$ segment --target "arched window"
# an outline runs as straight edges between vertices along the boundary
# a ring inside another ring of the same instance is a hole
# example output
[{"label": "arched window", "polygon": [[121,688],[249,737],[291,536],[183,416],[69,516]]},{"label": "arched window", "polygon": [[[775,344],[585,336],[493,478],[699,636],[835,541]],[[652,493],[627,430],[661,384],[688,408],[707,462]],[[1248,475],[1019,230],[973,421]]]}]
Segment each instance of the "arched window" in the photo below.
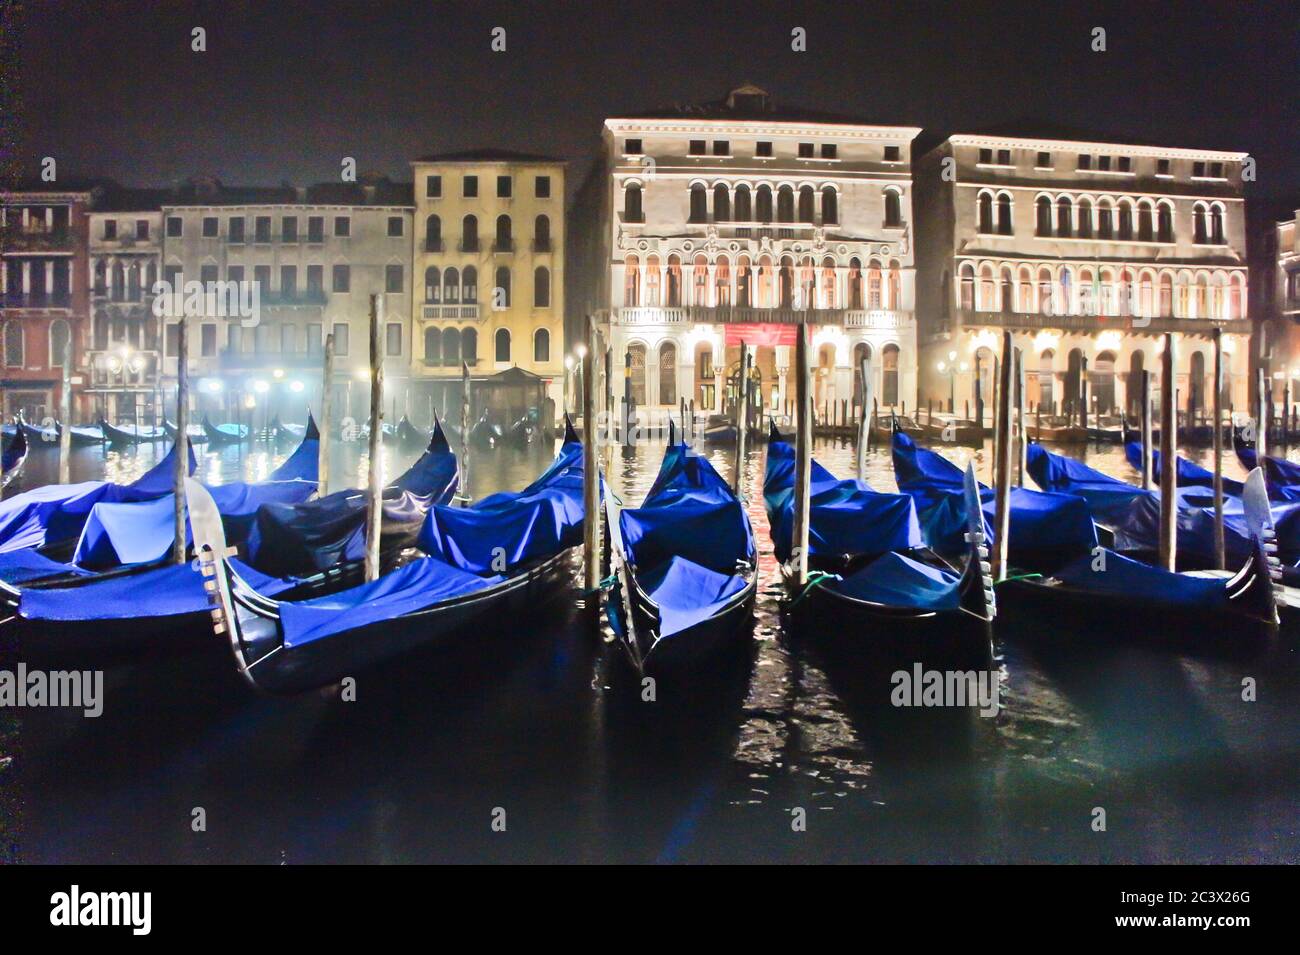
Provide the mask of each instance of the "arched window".
[{"label": "arched window", "polygon": [[727,222],[731,219],[730,204],[730,194],[727,184],[719,183],[714,186],[713,194],[714,206],[714,222]]},{"label": "arched window", "polygon": [[1209,296],[1209,288],[1207,275],[1202,274],[1197,276],[1195,288],[1195,318],[1202,318],[1210,317],[1208,300]]},{"label": "arched window", "polygon": [[793,308],[794,292],[794,270],[793,261],[787,256],[782,259],[779,267],[778,279],[779,308]]},{"label": "arched window", "polygon": [[1150,242],[1154,240],[1154,233],[1153,212],[1151,202],[1142,199],[1138,204],[1138,225],[1137,236],[1139,241]]},{"label": "arched window", "polygon": [[1022,267],[1018,274],[1018,300],[1017,311],[1023,314],[1031,314],[1035,311],[1034,304],[1034,287],[1030,270],[1026,267]]},{"label": "arched window", "polygon": [[512,230],[511,220],[509,216],[504,214],[498,216],[496,220],[496,226],[494,250],[500,252],[513,251]]},{"label": "arched window", "polygon": [[769,223],[773,221],[773,201],[771,187],[765,184],[758,187],[756,197],[756,220],[761,223]]},{"label": "arched window", "polygon": [[715,303],[717,307],[726,307],[731,305],[731,271],[728,257],[724,255],[719,257],[715,265],[714,275],[715,295]]},{"label": "arched window", "polygon": [[1073,232],[1072,224],[1073,213],[1071,200],[1067,197],[1063,196],[1057,199],[1057,236],[1070,237]]},{"label": "arched window", "polygon": [[902,226],[901,195],[897,190],[887,189],[884,194],[884,228],[898,228]]},{"label": "arched window", "polygon": [[999,294],[1001,312],[1008,314],[1014,312],[1014,287],[1012,273],[1009,267],[1004,266],[1001,271]]},{"label": "arched window", "polygon": [[1102,199],[1098,205],[1098,237],[1107,240],[1112,239],[1114,234],[1114,226],[1113,209],[1110,200]]},{"label": "arched window", "polygon": [[800,287],[800,294],[799,301],[795,304],[795,308],[806,309],[815,308],[815,272],[813,261],[810,257],[806,257],[801,264],[799,277]]},{"label": "arched window", "polygon": [[872,310],[882,309],[882,272],[879,262],[873,259],[869,263],[867,271],[867,309]]},{"label": "arched window", "polygon": [[659,405],[677,405],[677,374],[676,363],[677,349],[675,344],[671,342],[665,342],[660,346],[659,357]]},{"label": "arched window", "polygon": [[512,297],[510,269],[504,265],[496,268],[494,284],[493,305],[500,309],[510,308]]},{"label": "arched window", "polygon": [[551,252],[550,221],[548,215],[539,215],[535,217],[534,232],[534,250],[538,252]]},{"label": "arched window", "polygon": [[1173,209],[1171,204],[1161,203],[1158,208],[1157,241],[1164,243],[1170,243],[1174,242],[1173,231]]},{"label": "arched window", "polygon": [[1144,368],[1144,352],[1139,349],[1133,351],[1130,356],[1130,364],[1126,386],[1128,411],[1136,418],[1141,416],[1141,393]]},{"label": "arched window", "polygon": [[94,348],[97,350],[106,350],[109,346],[109,320],[107,315],[102,311],[97,313],[94,320],[93,335]]},{"label": "arched window", "polygon": [[441,363],[441,331],[435,327],[428,327],[424,333],[424,360],[426,365],[436,365]]},{"label": "arched window", "polygon": [[754,303],[751,285],[752,269],[751,262],[747,255],[742,255],[737,262],[736,271],[736,304],[741,307],[753,307]]},{"label": "arched window", "polygon": [[863,309],[863,286],[860,260],[856,257],[850,260],[848,280],[849,309]]},{"label": "arched window", "polygon": [[899,395],[899,359],[900,355],[898,345],[890,344],[884,347],[882,351],[882,388],[881,405],[892,407],[898,405]]},{"label": "arched window", "polygon": [[1072,292],[1073,276],[1070,268],[1062,268],[1059,276],[1060,288],[1060,307],[1059,314],[1066,315],[1075,314],[1074,307],[1074,300]]},{"label": "arched window", "polygon": [[511,361],[511,340],[510,331],[505,328],[500,328],[495,331],[494,340],[495,361],[499,363]]},{"label": "arched window", "polygon": [[694,223],[704,223],[708,221],[707,200],[707,193],[704,184],[697,183],[690,186],[690,215],[689,222]]},{"label": "arched window", "polygon": [[122,264],[118,262],[114,262],[111,271],[111,291],[113,300],[120,301],[125,298],[125,270]]},{"label": "arched window", "polygon": [[776,276],[773,262],[769,256],[764,255],[760,260],[758,279],[758,295],[756,306],[764,308],[773,306],[774,301]]},{"label": "arched window", "polygon": [[478,218],[472,214],[464,216],[462,223],[462,233],[461,252],[475,252],[479,251],[478,228]]},{"label": "arched window", "polygon": [[1077,233],[1080,238],[1090,238],[1092,235],[1092,227],[1093,209],[1091,201],[1086,198],[1082,198],[1079,203],[1078,214],[1078,229]]},{"label": "arched window", "polygon": [[863,402],[863,390],[862,367],[863,361],[867,362],[867,375],[871,375],[870,363],[872,354],[870,346],[867,342],[860,342],[854,345],[852,370],[853,382],[853,394],[852,401],[854,406],[861,409]]},{"label": "arched window", "polygon": [[996,311],[995,289],[993,271],[991,265],[985,263],[980,270],[979,295],[977,306],[978,310],[985,312]]},{"label": "arched window", "polygon": [[794,219],[794,193],[792,187],[788,185],[782,185],[779,189],[777,199],[777,221],[783,223],[792,223]]},{"label": "arched window", "polygon": [[1221,204],[1215,203],[1210,210],[1210,243],[1220,245],[1224,244],[1225,239],[1224,226],[1224,208]]},{"label": "arched window", "polygon": [[545,364],[550,362],[550,335],[549,330],[543,328],[537,330],[534,335],[534,352],[533,359],[536,364]]},{"label": "arched window", "polygon": [[1172,280],[1169,274],[1165,274],[1161,276],[1159,284],[1159,317],[1171,317],[1173,313],[1173,307]]},{"label": "arched window", "polygon": [[666,304],[670,307],[680,307],[682,303],[682,271],[680,257],[676,254],[671,254],[668,261],[667,278],[667,299]]},{"label": "arched window", "polygon": [[1244,315],[1244,283],[1240,273],[1232,273],[1228,290],[1227,319],[1241,319]]},{"label": "arched window", "polygon": [[460,302],[460,292],[459,273],[456,268],[449,268],[444,271],[443,286],[444,290],[443,297],[444,302],[453,304]]},{"label": "arched window", "polygon": [[1044,315],[1054,315],[1053,286],[1051,273],[1048,268],[1044,267],[1039,270],[1037,283],[1038,287],[1038,300],[1039,312]]},{"label": "arched window", "polygon": [[1189,402],[1188,409],[1194,417],[1196,410],[1205,408],[1205,393],[1206,365],[1204,353],[1198,350],[1191,353],[1189,368]]},{"label": "arched window", "polygon": [[429,303],[438,303],[441,299],[441,272],[439,268],[435,266],[429,266],[425,272],[425,301]]},{"label": "arched window", "polygon": [[[462,361],[461,350],[461,333],[459,329],[453,328],[444,328],[441,335],[442,351],[442,364],[447,365],[456,365]],[[463,360],[468,361],[468,355]]]},{"label": "arched window", "polygon": [[830,309],[837,308],[837,280],[834,260],[829,257],[823,260],[821,278],[822,300],[819,307]]},{"label": "arched window", "polygon": [[95,262],[94,270],[93,289],[95,294],[102,295],[107,294],[107,271],[105,261],[100,259]]},{"label": "arched window", "polygon": [[462,300],[464,303],[473,304],[477,303],[477,269],[473,266],[466,266],[463,271],[462,276]]},{"label": "arched window", "polygon": [[1118,238],[1122,241],[1130,241],[1133,237],[1133,209],[1132,204],[1126,200],[1119,203],[1118,212],[1119,219],[1118,224]]},{"label": "arched window", "polygon": [[627,353],[630,358],[630,390],[633,401],[638,405],[643,405],[646,401],[646,346],[638,342],[628,344]]},{"label": "arched window", "polygon": [[648,257],[646,267],[642,301],[645,306],[656,307],[661,304],[660,294],[661,288],[661,273],[658,255],[653,254]]},{"label": "arched window", "polygon": [[629,254],[625,260],[624,307],[636,307],[641,305],[640,292],[640,269],[638,257],[634,254]]},{"label": "arched window", "polygon": [[429,215],[426,220],[425,252],[442,252],[442,238],[441,221],[439,215]]},{"label": "arched window", "polygon": [[1000,193],[997,200],[998,218],[998,233],[1002,235],[1013,235],[1012,212],[1012,199],[1008,193]]},{"label": "arched window", "polygon": [[977,206],[978,231],[982,234],[991,234],[994,230],[993,195],[985,190],[978,195]]},{"label": "arched window", "polygon": [[1055,413],[1054,376],[1054,353],[1053,349],[1046,349],[1040,356],[1038,376],[1039,390],[1038,406],[1050,415]]},{"label": "arched window", "polygon": [[644,222],[642,203],[642,186],[638,183],[632,182],[625,185],[624,202],[624,221],[630,223],[640,223]]},{"label": "arched window", "polygon": [[1194,243],[1202,244],[1206,242],[1207,236],[1207,219],[1205,205],[1198,203],[1193,206],[1193,239]]},{"label": "arched window", "polygon": [[462,355],[462,360],[468,364],[475,364],[477,361],[477,331],[472,328],[467,328],[462,330],[460,338]]},{"label": "arched window", "polygon": [[1142,317],[1154,317],[1154,292],[1151,272],[1144,272],[1141,277],[1139,298],[1132,313]]},{"label": "arched window", "polygon": [[975,310],[974,289],[974,269],[970,263],[963,263],[959,270],[959,308],[966,311],[971,311]]},{"label": "arched window", "polygon": [[799,221],[810,224],[815,222],[815,193],[812,187],[804,184],[799,191]]},{"label": "arched window", "polygon": [[1052,236],[1052,203],[1048,197],[1041,196],[1036,199],[1035,205],[1036,215],[1036,235],[1040,237]]},{"label": "arched window", "polygon": [[838,203],[836,190],[831,185],[825,185],[822,190],[822,224],[827,225],[833,225],[838,224]]},{"label": "arched window", "polygon": [[734,204],[734,212],[735,220],[742,223],[754,221],[750,189],[746,184],[736,185]]},{"label": "arched window", "polygon": [[534,308],[550,308],[550,270],[543,266],[538,266],[534,272]]},{"label": "arched window", "polygon": [[708,296],[708,276],[707,261],[703,253],[696,256],[693,273],[693,304],[699,306],[705,306],[709,305]]},{"label": "arched window", "polygon": [[51,367],[61,367],[64,360],[64,355],[70,343],[70,329],[68,323],[63,319],[56,319],[49,326],[49,354]]}]

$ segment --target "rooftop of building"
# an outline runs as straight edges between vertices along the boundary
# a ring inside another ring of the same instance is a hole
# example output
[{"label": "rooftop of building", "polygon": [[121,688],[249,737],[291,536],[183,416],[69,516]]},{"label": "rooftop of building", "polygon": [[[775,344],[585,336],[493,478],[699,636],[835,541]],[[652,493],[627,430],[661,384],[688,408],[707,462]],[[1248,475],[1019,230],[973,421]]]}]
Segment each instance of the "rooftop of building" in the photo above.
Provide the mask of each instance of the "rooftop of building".
[{"label": "rooftop of building", "polygon": [[608,118],[615,120],[657,120],[680,119],[720,120],[786,123],[875,126],[892,126],[911,127],[895,119],[886,121],[858,115],[813,109],[779,103],[763,88],[748,83],[732,90],[722,99],[697,103],[679,103],[615,114]]},{"label": "rooftop of building", "polygon": [[1075,143],[1120,148],[1128,147],[1162,150],[1229,152],[1211,145],[1161,142],[1146,136],[1134,136],[1101,129],[1054,123],[1034,117],[1025,117],[991,124],[948,131],[928,129],[917,139],[915,153],[920,156],[951,138],[980,137],[1013,141]]},{"label": "rooftop of building", "polygon": [[419,157],[412,162],[421,163],[540,163],[563,164],[567,161],[554,156],[496,148],[480,148],[467,150],[431,154]]}]

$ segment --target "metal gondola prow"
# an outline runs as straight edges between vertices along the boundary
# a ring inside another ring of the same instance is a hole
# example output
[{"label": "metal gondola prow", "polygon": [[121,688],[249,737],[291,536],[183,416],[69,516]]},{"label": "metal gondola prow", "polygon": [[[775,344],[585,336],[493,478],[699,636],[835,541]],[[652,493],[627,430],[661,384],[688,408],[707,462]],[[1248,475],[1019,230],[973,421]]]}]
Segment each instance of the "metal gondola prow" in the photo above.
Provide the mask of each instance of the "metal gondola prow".
[{"label": "metal gondola prow", "polygon": [[963,481],[963,492],[965,503],[967,527],[965,539],[970,545],[969,559],[978,563],[989,620],[994,619],[997,611],[991,564],[989,560],[990,552],[986,538],[980,494],[973,462],[968,462]]},{"label": "metal gondola prow", "polygon": [[185,477],[185,502],[200,571],[204,578],[204,589],[212,606],[211,615],[215,635],[227,637],[241,675],[253,686],[257,686],[251,675],[239,632],[237,613],[231,587],[231,573],[226,561],[235,554],[235,548],[227,546],[224,528],[219,510],[209,491],[198,481],[190,477]]},{"label": "metal gondola prow", "polygon": [[1275,612],[1281,598],[1278,588],[1281,584],[1283,573],[1276,540],[1276,532],[1265,479],[1262,467],[1257,466],[1250,472],[1244,485],[1242,497],[1243,508],[1249,532],[1256,545],[1256,551],[1268,569],[1267,578],[1273,601]]}]

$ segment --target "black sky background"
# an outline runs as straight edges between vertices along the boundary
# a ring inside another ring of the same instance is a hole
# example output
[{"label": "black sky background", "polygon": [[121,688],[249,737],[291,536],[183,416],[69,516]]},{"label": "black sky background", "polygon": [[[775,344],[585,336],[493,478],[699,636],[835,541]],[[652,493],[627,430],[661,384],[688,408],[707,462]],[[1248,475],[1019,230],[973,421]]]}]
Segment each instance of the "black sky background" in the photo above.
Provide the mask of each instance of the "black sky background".
[{"label": "black sky background", "polygon": [[[412,157],[484,145],[548,153],[575,160],[570,185],[587,169],[604,116],[671,103],[717,99],[744,80],[763,85],[779,103],[851,113],[871,120],[955,131],[1026,117],[1175,145],[1247,150],[1259,161],[1255,194],[1286,199],[1299,196],[1300,3],[911,3],[552,3],[245,2],[46,2],[4,0],[4,122],[14,143],[7,165],[23,177],[37,174],[40,156],[56,156],[60,178],[107,176],[129,185],[162,185],[204,173],[231,183],[301,183],[337,178],[342,156],[356,156],[359,168],[407,180]],[[791,52],[790,33],[796,25],[808,31],[808,53]],[[207,29],[207,52],[190,52],[190,30]],[[507,29],[507,52],[489,50],[493,26]],[[1107,29],[1108,52],[1091,51],[1091,30]]]}]

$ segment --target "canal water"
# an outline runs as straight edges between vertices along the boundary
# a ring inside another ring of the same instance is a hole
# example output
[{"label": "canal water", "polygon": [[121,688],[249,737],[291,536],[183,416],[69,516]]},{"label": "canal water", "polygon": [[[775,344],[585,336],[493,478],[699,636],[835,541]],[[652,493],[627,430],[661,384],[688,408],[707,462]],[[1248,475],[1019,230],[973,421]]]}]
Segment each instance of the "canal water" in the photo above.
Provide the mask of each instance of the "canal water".
[{"label": "canal water", "polygon": [[[592,632],[568,595],[492,632],[465,634],[460,645],[358,676],[354,703],[323,692],[290,699],[259,698],[241,684],[220,638],[207,654],[140,662],[108,672],[103,716],[92,720],[64,711],[26,711],[0,788],[8,788],[10,856],[38,862],[409,862],[420,861],[631,862],[1022,862],[1300,861],[1300,669],[1292,642],[1250,661],[1142,648],[1118,619],[1109,633],[1079,633],[1071,620],[997,621],[1001,712],[989,719],[970,711],[899,709],[847,659],[825,655],[829,640],[803,644],[782,631],[775,567],[760,492],[765,447],[746,459],[751,514],[762,557],[752,653],[731,672],[689,684],[660,684],[650,704],[606,631]],[[474,495],[525,486],[550,461],[551,448],[480,453],[471,462]],[[653,480],[664,445],[652,443],[604,456],[610,485],[624,502],[638,502]],[[93,449],[75,451],[73,479],[130,479],[151,465],[158,449],[121,454]],[[211,482],[263,476],[283,456],[260,448],[203,455],[201,475]],[[847,442],[823,440],[816,457],[838,475],[852,474],[854,451]],[[366,465],[359,445],[337,446],[334,472],[360,484]],[[888,451],[877,448],[868,457],[868,480],[882,491],[895,489]],[[1087,449],[1093,467],[1132,480],[1120,448]],[[32,454],[26,486],[53,480],[54,454]],[[972,454],[985,481],[992,465],[988,451],[952,449],[959,464]],[[721,473],[731,474],[731,451],[707,451]],[[1243,701],[1243,680],[1254,680],[1255,700]],[[392,475],[409,461],[396,455],[387,464]]]}]

